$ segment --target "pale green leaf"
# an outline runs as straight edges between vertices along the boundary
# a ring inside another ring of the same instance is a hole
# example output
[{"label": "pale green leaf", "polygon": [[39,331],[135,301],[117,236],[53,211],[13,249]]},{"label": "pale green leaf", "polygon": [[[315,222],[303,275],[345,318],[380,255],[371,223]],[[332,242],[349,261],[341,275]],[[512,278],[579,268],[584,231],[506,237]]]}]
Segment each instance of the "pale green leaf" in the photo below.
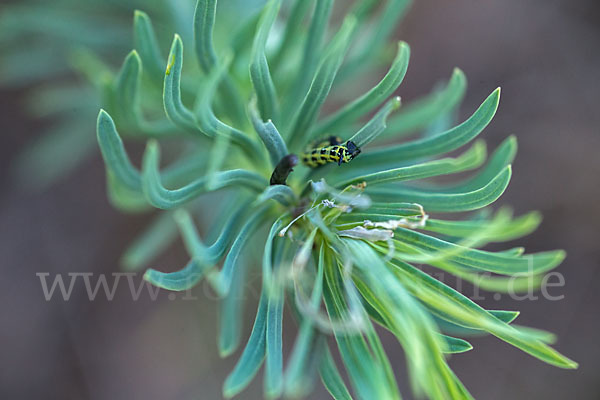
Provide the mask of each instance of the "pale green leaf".
[{"label": "pale green leaf", "polygon": [[342,26],[328,47],[324,52],[324,57],[313,79],[309,90],[300,106],[295,114],[290,132],[288,136],[290,149],[293,151],[300,145],[302,141],[307,139],[307,135],[312,125],[316,120],[333,84],[334,79],[341,64],[348,47],[348,38],[355,27],[356,19],[351,17],[347,17]]},{"label": "pale green leaf", "polygon": [[466,90],[467,82],[464,74],[460,69],[455,68],[450,80],[444,89],[436,91],[405,106],[401,112],[391,119],[386,130],[381,136],[386,138],[396,137],[422,128],[426,126],[438,116],[452,109],[462,101]]},{"label": "pale green leaf", "polygon": [[320,136],[332,131],[340,131],[340,128],[349,124],[357,120],[374,109],[393,93],[399,87],[403,80],[407,70],[410,56],[410,47],[404,42],[399,42],[397,54],[389,70],[380,82],[369,91],[326,118],[316,126],[312,134],[313,137]]}]

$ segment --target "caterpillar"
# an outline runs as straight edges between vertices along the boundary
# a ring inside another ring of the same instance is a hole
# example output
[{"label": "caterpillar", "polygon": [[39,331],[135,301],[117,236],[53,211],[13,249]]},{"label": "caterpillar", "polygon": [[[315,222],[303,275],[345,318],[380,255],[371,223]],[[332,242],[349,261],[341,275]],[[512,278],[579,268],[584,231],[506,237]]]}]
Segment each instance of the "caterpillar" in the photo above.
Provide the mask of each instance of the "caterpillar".
[{"label": "caterpillar", "polygon": [[339,165],[349,162],[361,153],[361,149],[352,141],[348,141],[344,144],[342,144],[342,139],[335,136],[330,136],[329,138],[323,139],[315,142],[308,146],[304,153],[302,153],[302,162],[309,167],[314,168],[330,163],[336,163]]}]

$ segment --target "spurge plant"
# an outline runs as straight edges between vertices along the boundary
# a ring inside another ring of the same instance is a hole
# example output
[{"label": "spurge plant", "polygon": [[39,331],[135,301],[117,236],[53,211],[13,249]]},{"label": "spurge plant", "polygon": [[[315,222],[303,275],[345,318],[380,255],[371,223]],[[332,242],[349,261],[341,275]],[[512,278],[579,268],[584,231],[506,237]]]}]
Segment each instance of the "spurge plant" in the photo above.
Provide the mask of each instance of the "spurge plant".
[{"label": "spurge plant", "polygon": [[[479,249],[489,243],[509,241],[532,232],[541,222],[537,212],[514,218],[508,208],[480,211],[500,197],[509,182],[517,145],[514,137],[507,138],[486,161],[486,143],[477,140],[454,158],[445,155],[473,142],[495,116],[501,91],[496,88],[466,121],[445,130],[466,89],[464,73],[455,68],[449,82],[400,110],[400,98],[394,96],[408,69],[409,45],[399,41],[388,71],[375,86],[348,102],[347,98],[358,91],[380,59],[390,59],[386,41],[408,4],[406,0],[391,0],[378,9],[377,1],[357,1],[340,24],[330,22],[333,0],[295,1],[288,9],[278,0],[269,0],[260,13],[229,27],[219,43],[214,38],[217,0],[198,0],[193,20],[193,57],[186,55],[185,74],[183,40],[175,34],[168,57],[164,59],[149,17],[139,10],[134,17],[135,48],[126,58],[119,73],[105,84],[106,107],[98,115],[97,136],[106,166],[109,198],[120,210],[139,211],[153,207],[166,211],[124,255],[124,264],[129,269],[141,268],[170,243],[177,226],[189,255],[189,263],[176,272],[148,268],[144,279],[171,291],[186,291],[204,279],[221,299],[218,347],[223,356],[231,355],[240,345],[243,300],[249,269],[261,264],[262,285],[254,325],[236,366],[225,381],[223,391],[227,398],[243,391],[264,362],[264,395],[299,397],[309,394],[317,375],[334,398],[385,399],[400,398],[396,379],[375,327],[389,330],[403,347],[413,394],[434,399],[460,399],[472,397],[447,364],[449,355],[470,350],[472,346],[459,336],[487,332],[543,361],[562,368],[576,368],[576,364],[548,346],[555,338],[549,333],[512,324],[519,312],[485,309],[420,268],[425,264],[490,291],[522,290],[540,283],[544,273],[560,264],[564,257],[562,250],[523,255],[523,247],[494,252]],[[116,127],[148,141],[140,170],[131,163]],[[282,351],[282,328],[285,303],[299,326],[292,350],[285,363]],[[206,239],[199,234],[193,218],[217,216]],[[422,179],[478,170],[469,177],[455,182]],[[348,379],[342,379],[331,347],[336,345]],[[161,168],[159,140],[168,151],[168,165]],[[462,220],[440,218],[446,213],[473,212]],[[414,131],[425,131],[422,136],[400,141]],[[252,248],[264,249],[257,258]],[[339,24],[330,38],[329,28]]]}]

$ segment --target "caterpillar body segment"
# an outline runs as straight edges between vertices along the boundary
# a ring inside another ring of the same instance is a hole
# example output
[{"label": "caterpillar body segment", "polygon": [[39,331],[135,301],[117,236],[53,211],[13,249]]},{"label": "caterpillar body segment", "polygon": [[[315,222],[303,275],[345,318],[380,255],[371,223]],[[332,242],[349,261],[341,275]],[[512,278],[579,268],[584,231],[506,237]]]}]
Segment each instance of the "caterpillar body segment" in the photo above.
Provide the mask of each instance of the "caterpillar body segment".
[{"label": "caterpillar body segment", "polygon": [[331,137],[318,141],[309,146],[305,152],[301,156],[303,163],[309,167],[314,168],[330,163],[336,163],[339,165],[350,162],[354,158],[361,152],[361,149],[356,146],[354,142],[348,141],[344,144],[342,144],[342,140],[338,137],[332,136]]},{"label": "caterpillar body segment", "polygon": [[320,139],[313,142],[307,146],[308,151],[309,150],[337,145],[339,145],[343,143],[343,141],[340,137],[336,136],[328,136],[330,137]]}]

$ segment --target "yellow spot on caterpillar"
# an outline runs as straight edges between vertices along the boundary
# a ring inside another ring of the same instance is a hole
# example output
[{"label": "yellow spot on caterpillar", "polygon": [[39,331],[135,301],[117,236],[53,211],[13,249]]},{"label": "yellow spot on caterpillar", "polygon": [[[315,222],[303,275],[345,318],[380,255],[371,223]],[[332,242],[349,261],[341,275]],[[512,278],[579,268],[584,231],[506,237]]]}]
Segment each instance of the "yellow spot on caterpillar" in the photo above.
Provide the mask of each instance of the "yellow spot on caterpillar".
[{"label": "yellow spot on caterpillar", "polygon": [[166,75],[170,75],[171,70],[175,62],[175,55],[172,55],[169,64],[167,66],[166,71]]}]

